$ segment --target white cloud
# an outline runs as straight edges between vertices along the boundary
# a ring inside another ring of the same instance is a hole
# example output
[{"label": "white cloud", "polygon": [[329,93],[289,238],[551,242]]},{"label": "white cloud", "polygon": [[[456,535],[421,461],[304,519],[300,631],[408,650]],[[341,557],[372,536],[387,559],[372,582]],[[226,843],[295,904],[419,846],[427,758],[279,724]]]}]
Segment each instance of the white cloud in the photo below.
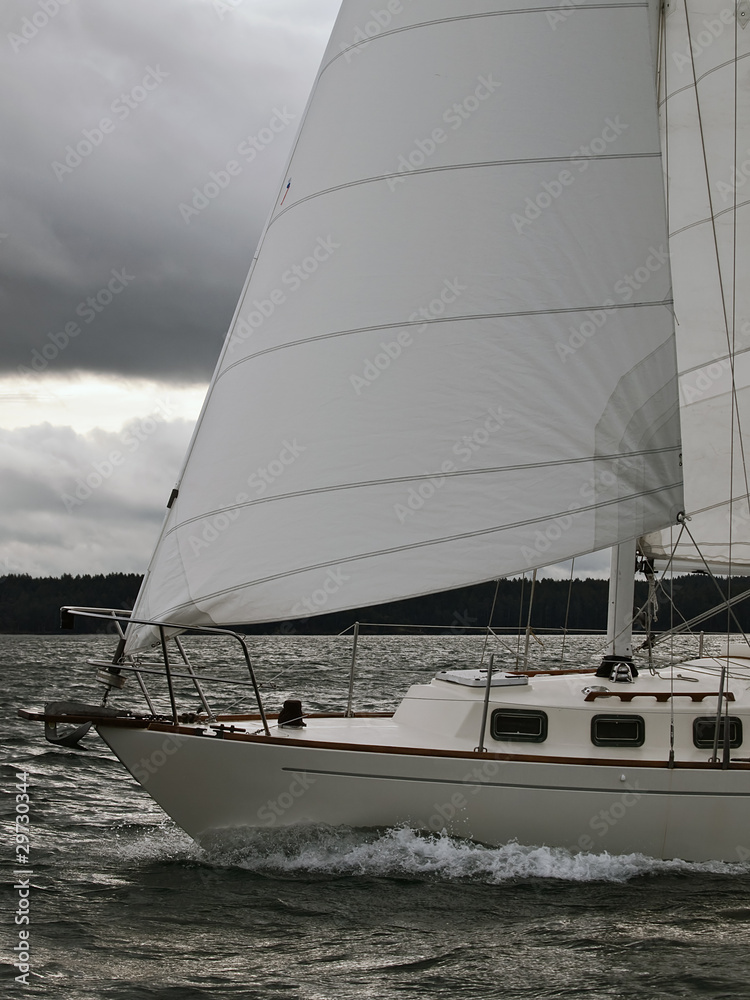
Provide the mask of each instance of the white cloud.
[{"label": "white cloud", "polygon": [[171,419],[169,413],[157,410],[128,422],[119,433],[97,430],[85,434],[47,424],[0,432],[0,466],[4,469],[0,485],[0,568],[4,572],[22,572],[34,575],[52,575],[123,571],[142,572],[147,564],[192,428],[192,422]]},{"label": "white cloud", "polygon": [[82,434],[95,430],[118,431],[138,414],[147,414],[156,409],[170,414],[170,418],[195,422],[206,392],[205,384],[187,385],[73,373],[67,376],[43,375],[21,378],[9,376],[0,379],[0,427],[9,430],[45,423],[68,427]]}]

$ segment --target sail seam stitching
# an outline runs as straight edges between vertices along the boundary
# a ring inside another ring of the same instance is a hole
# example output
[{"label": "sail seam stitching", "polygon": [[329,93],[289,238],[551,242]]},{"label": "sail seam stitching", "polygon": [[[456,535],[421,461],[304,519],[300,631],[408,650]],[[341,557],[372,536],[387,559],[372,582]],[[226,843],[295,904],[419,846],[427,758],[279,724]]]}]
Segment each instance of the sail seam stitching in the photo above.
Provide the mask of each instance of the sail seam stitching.
[{"label": "sail seam stitching", "polygon": [[[737,358],[750,352],[750,346],[734,352],[732,355],[728,354],[718,356],[695,366],[682,370],[679,374],[680,379],[697,371],[700,371],[713,365],[728,360],[732,357]],[[696,400],[698,403],[700,400]]]},{"label": "sail seam stitching", "polygon": [[[338,559],[330,560],[293,570],[271,575],[233,587],[229,587],[204,595],[200,599],[202,603],[230,593],[236,593],[257,586],[314,571],[427,547],[469,539],[552,521],[557,517],[570,516],[571,511],[561,511],[555,514],[546,514],[537,518],[457,534],[359,554]],[[611,505],[624,503],[644,497],[671,491],[679,487],[682,483],[676,482],[668,485],[627,495],[599,503],[577,508],[576,513],[592,512]],[[194,605],[184,603],[167,609],[162,614],[162,618]],[[180,625],[179,621],[170,624]]]},{"label": "sail seam stitching", "polygon": [[[669,234],[670,239],[675,237],[693,228],[709,223],[725,214],[735,211],[735,206],[732,205],[716,213],[712,216],[709,216],[689,224]],[[750,205],[750,199],[745,201],[738,203],[736,207],[738,209]]]},{"label": "sail seam stitching", "polygon": [[[433,26],[494,17],[554,12],[561,10],[558,5],[532,8],[523,8],[482,12],[423,21],[379,32],[371,37],[351,44],[341,48],[319,72],[318,79],[336,62],[350,52],[359,50],[371,42],[378,41],[391,36],[419,29],[429,28]],[[626,2],[620,3],[583,4],[575,10],[611,10],[641,8],[648,7],[648,2]]]},{"label": "sail seam stitching", "polygon": [[[660,103],[661,107],[673,98],[687,91],[691,91],[704,80],[715,72],[733,65],[736,61],[732,59],[715,66],[708,70],[697,78],[694,83],[690,83],[667,95]],[[750,51],[738,57],[737,61],[750,57]]]},{"label": "sail seam stitching", "polygon": [[610,161],[652,158],[662,158],[661,150],[654,152],[645,152],[575,155],[568,154],[554,157],[531,157],[505,160],[479,161],[464,164],[459,163],[411,169],[407,172],[396,171],[350,181],[314,192],[291,203],[275,215],[269,224],[268,229],[288,213],[306,202],[334,193],[359,186],[392,180],[405,181],[409,178],[454,170],[475,169],[547,163],[566,163],[574,161]]},{"label": "sail seam stitching", "polygon": [[668,448],[646,449],[640,451],[606,455],[586,456],[580,458],[538,462],[526,464],[477,469],[460,469],[445,473],[437,472],[331,485],[252,499],[205,511],[198,515],[184,519],[170,528],[165,537],[177,530],[188,525],[225,512],[249,508],[253,506],[274,502],[349,490],[402,483],[416,483],[436,479],[498,474],[538,469],[559,468],[590,463],[628,461],[636,458],[680,452],[680,444]]},{"label": "sail seam stitching", "polygon": [[614,303],[610,304],[597,303],[576,307],[564,307],[542,310],[529,310],[501,313],[468,314],[464,316],[420,318],[416,320],[407,320],[330,332],[307,338],[273,346],[238,359],[230,364],[217,375],[215,385],[225,375],[237,366],[271,353],[303,345],[346,336],[410,327],[421,327],[441,323],[462,323],[480,320],[503,319],[582,313],[595,310],[608,311],[618,309],[650,308],[672,306],[674,301],[670,298],[643,302]]}]

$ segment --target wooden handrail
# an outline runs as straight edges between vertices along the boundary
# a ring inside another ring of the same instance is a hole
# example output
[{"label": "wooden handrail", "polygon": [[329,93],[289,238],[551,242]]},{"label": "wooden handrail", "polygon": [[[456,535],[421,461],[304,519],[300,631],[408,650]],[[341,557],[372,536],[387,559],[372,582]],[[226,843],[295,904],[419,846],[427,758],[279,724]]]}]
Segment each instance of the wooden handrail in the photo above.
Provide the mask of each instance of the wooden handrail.
[{"label": "wooden handrail", "polygon": [[[591,691],[586,694],[585,701],[590,702],[600,698],[616,697],[625,702],[631,702],[634,698],[643,697],[653,697],[657,702],[664,703],[669,701],[673,697],[688,697],[693,702],[701,702],[706,698],[719,698],[719,692],[639,692],[617,691]],[[732,692],[725,692],[723,697],[730,702],[736,700]]]}]

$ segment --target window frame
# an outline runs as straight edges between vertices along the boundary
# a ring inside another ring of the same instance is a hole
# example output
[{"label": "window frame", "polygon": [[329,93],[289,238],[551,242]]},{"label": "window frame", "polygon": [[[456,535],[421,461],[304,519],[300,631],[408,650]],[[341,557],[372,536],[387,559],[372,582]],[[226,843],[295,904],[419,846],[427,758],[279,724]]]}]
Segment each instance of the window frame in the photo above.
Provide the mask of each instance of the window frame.
[{"label": "window frame", "polygon": [[[701,716],[693,718],[693,745],[698,749],[707,750],[713,750],[716,718],[715,716]],[[729,749],[737,749],[741,747],[743,742],[743,732],[742,719],[738,717],[729,715],[728,719],[730,724],[729,728],[730,740]],[[709,725],[713,728],[710,740],[699,740],[696,731],[697,725]],[[719,733],[718,749],[724,749],[724,744],[722,733],[722,729],[728,716],[722,715],[720,724]],[[731,739],[733,729],[737,730],[738,738],[736,742]]]},{"label": "window frame", "polygon": [[[548,717],[546,712],[536,709],[499,708],[492,711],[490,723],[490,736],[496,742],[512,742],[541,744],[547,740],[548,732]],[[528,717],[538,719],[540,723],[540,735],[514,734],[498,734],[496,721],[499,716]]]},{"label": "window frame", "polygon": [[[643,746],[645,742],[645,721],[643,716],[623,713],[600,713],[591,718],[591,741],[594,746],[606,748],[638,748]],[[635,740],[626,740],[620,739],[610,740],[597,737],[596,732],[597,724],[601,721],[630,722],[636,724],[638,735]]]}]

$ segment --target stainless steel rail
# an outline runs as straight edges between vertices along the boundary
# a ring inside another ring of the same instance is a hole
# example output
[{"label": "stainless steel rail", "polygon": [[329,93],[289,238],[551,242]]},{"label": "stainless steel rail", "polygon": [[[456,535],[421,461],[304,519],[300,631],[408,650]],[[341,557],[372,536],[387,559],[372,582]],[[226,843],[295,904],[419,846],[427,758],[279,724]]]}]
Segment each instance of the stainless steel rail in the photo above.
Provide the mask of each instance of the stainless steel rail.
[{"label": "stainless steel rail", "polygon": [[[163,659],[163,671],[166,678],[174,724],[178,721],[178,713],[172,680],[179,675],[192,680],[204,708],[212,715],[198,680],[213,680],[237,685],[236,681],[223,681],[217,678],[203,678],[195,673],[185,654],[184,649],[180,650],[188,670],[187,674],[175,672],[170,662],[165,630],[201,635],[221,635],[229,637],[240,644],[262,722],[265,735],[271,735],[261,695],[245,638],[232,630],[215,627],[193,627],[171,622],[162,622],[133,618],[129,611],[120,609],[106,609],[66,606],[61,609],[61,628],[72,628],[76,616],[117,622],[121,634],[120,623],[126,626],[131,624],[148,625],[158,630]],[[138,678],[149,706],[153,708],[140,673],[163,673],[145,668],[134,659],[130,664],[123,662],[122,651],[123,642],[122,637],[114,661],[107,665],[107,671],[116,676],[123,670],[132,670]]]}]

